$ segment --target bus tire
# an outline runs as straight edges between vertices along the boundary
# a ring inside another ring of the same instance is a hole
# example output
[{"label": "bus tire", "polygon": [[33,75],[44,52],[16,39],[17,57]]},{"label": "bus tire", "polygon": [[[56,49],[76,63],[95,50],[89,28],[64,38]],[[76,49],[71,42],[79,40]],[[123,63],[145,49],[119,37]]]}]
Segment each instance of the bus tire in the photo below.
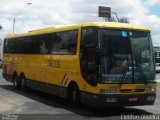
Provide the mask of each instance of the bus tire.
[{"label": "bus tire", "polygon": [[80,96],[78,86],[73,84],[69,89],[69,97],[68,95],[69,101],[70,103],[73,108],[78,108],[80,103]]},{"label": "bus tire", "polygon": [[20,88],[18,77],[16,73],[14,74],[13,75],[13,85],[16,89]]},{"label": "bus tire", "polygon": [[21,90],[25,91],[27,87],[26,84],[26,80],[24,75],[22,74],[20,77],[21,89]]}]

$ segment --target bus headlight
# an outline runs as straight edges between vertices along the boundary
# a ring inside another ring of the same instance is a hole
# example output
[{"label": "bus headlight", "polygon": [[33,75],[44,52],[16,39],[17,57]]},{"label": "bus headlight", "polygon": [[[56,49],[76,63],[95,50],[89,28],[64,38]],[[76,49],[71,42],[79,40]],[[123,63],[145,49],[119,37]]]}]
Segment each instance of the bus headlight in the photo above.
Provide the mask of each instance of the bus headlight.
[{"label": "bus headlight", "polygon": [[103,94],[115,94],[119,93],[117,89],[100,89],[100,93]]},{"label": "bus headlight", "polygon": [[149,92],[156,92],[156,89],[154,88],[146,88],[146,91]]}]

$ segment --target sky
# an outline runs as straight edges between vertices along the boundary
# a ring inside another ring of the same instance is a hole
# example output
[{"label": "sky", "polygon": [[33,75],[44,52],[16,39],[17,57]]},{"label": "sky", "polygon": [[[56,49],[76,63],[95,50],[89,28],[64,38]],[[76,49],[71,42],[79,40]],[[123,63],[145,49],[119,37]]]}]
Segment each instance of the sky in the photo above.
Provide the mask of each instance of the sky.
[{"label": "sky", "polygon": [[[30,30],[53,26],[58,25],[64,25],[81,23],[86,22],[104,22],[103,18],[98,17],[98,6],[106,6],[111,7],[112,12],[116,12],[117,13],[119,17],[126,17],[128,18],[130,23],[132,24],[144,26],[148,27],[152,30],[151,31],[153,42],[153,44],[157,46],[158,44],[160,47],[160,0],[0,0],[1,7],[0,8],[0,24],[3,28],[0,32],[0,38],[5,38],[3,37],[7,34],[13,33],[13,20],[14,16],[16,18],[15,27],[15,33],[19,33],[26,32]],[[27,5],[27,3],[32,3],[32,5]]]}]

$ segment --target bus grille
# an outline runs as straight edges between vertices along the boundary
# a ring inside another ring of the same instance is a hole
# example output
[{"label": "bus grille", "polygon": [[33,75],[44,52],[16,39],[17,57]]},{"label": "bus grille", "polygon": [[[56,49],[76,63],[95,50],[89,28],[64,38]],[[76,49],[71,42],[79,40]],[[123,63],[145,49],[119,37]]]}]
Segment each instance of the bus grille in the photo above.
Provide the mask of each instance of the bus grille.
[{"label": "bus grille", "polygon": [[130,93],[143,92],[146,90],[144,89],[123,89],[119,91],[122,93]]}]

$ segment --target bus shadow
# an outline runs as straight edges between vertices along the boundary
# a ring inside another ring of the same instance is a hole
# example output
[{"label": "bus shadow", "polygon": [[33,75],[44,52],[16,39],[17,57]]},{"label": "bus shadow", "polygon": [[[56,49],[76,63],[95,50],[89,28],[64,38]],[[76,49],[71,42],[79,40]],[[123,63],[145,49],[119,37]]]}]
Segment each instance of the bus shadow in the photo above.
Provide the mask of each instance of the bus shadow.
[{"label": "bus shadow", "polygon": [[[136,108],[107,108],[109,109],[96,108],[84,105],[81,105],[81,107],[77,109],[71,107],[68,102],[65,102],[68,100],[61,98],[48,94],[45,94],[45,93],[30,89],[26,90],[28,91],[23,91],[15,89],[12,85],[0,85],[0,88],[2,88],[10,91],[28,98],[33,100],[44,104],[49,106],[57,108],[66,110],[72,112],[73,114],[77,114],[86,118],[93,117],[103,117],[114,116],[131,115],[151,115],[154,113],[148,112],[148,111]],[[22,112],[23,114],[23,111]]]}]

